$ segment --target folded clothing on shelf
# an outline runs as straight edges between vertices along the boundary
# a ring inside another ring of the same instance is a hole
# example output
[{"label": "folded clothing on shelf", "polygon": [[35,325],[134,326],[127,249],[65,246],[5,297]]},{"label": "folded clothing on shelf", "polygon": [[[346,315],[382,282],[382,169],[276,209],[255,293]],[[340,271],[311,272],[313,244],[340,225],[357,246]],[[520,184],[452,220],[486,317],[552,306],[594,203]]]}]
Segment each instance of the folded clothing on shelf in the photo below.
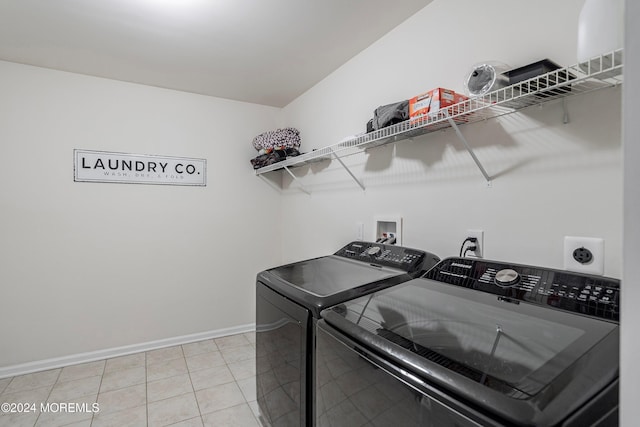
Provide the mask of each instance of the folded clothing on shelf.
[{"label": "folded clothing on shelf", "polygon": [[300,134],[298,130],[288,126],[287,128],[277,129],[273,131],[268,131],[256,136],[253,140],[253,145],[256,150],[263,150],[277,149],[282,150],[288,148],[298,148],[301,142],[300,138]]},{"label": "folded clothing on shelf", "polygon": [[268,153],[259,155],[255,158],[250,160],[251,164],[252,164],[254,169],[258,169],[287,159],[288,157],[292,157],[297,156],[301,154],[296,148],[288,148],[280,150],[274,150]]}]

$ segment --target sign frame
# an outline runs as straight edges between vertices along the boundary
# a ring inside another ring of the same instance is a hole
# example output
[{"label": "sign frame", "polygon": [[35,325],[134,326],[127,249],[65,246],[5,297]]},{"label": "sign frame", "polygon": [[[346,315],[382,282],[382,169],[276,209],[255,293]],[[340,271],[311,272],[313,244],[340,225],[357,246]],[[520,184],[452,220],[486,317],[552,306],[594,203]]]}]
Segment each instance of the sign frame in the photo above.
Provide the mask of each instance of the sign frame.
[{"label": "sign frame", "polygon": [[116,183],[131,184],[166,185],[191,186],[207,186],[207,159],[170,156],[153,155],[78,149],[74,149],[74,182]]}]

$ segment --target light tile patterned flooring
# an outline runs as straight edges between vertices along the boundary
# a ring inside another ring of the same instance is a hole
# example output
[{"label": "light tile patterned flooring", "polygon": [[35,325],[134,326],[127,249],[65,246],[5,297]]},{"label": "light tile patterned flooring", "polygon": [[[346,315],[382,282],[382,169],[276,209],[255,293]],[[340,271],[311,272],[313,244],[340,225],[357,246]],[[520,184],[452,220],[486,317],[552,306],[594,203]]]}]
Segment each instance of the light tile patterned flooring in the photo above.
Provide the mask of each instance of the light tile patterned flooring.
[{"label": "light tile patterned flooring", "polygon": [[[113,427],[173,426],[180,427],[203,426],[236,426],[247,427],[258,426],[255,378],[255,333],[245,333],[171,347],[4,379],[0,379],[0,403],[35,403],[35,412],[15,413],[0,413],[0,427],[38,426]],[[59,409],[56,403],[73,403],[72,408],[79,408],[77,412]],[[97,403],[100,411],[92,412],[92,403]],[[41,404],[54,403],[41,412]]]}]

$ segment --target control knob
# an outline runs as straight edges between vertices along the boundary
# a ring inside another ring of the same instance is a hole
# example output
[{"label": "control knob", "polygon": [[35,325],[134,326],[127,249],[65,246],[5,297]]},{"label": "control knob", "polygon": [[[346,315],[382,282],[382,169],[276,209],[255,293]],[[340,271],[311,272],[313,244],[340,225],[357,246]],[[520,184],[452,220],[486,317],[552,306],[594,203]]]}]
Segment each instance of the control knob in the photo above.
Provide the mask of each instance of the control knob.
[{"label": "control knob", "polygon": [[518,283],[520,279],[519,273],[512,269],[504,269],[497,272],[495,277],[495,281],[496,285],[503,287],[509,287],[514,285]]},{"label": "control knob", "polygon": [[371,256],[375,256],[377,254],[381,251],[381,248],[377,246],[372,246],[367,250],[367,254]]}]

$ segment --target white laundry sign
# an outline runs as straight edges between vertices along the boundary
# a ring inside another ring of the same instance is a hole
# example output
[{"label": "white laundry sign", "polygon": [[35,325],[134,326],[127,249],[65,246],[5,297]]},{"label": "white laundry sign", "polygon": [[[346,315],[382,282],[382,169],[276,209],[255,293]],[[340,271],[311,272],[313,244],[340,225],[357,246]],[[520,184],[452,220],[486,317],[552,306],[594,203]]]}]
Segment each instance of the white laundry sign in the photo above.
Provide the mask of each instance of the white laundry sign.
[{"label": "white laundry sign", "polygon": [[206,186],[206,159],[161,156],[85,150],[75,149],[74,154],[74,182],[97,182],[151,184],[197,186]]}]

